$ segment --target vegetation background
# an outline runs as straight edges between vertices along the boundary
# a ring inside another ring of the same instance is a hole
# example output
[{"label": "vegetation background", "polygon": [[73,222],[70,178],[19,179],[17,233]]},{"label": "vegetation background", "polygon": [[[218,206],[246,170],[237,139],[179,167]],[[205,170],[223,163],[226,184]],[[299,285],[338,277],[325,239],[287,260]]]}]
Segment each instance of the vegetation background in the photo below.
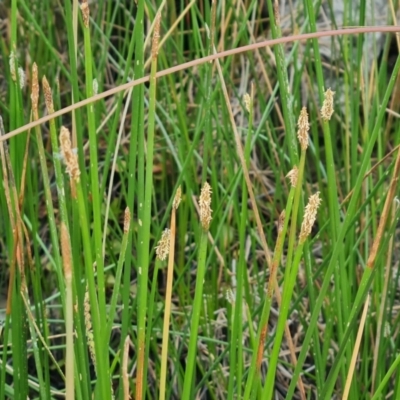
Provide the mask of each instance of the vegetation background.
[{"label": "vegetation background", "polygon": [[[239,1],[87,1],[10,0],[0,4],[0,148],[2,188],[0,192],[0,258],[1,296],[0,399],[145,399],[332,399],[400,399],[398,194],[400,127],[399,33],[394,33],[400,3],[393,1]],[[331,34],[306,40],[296,37],[274,45],[265,40],[355,26],[368,28]],[[203,59],[230,49],[239,49],[235,54]]]}]

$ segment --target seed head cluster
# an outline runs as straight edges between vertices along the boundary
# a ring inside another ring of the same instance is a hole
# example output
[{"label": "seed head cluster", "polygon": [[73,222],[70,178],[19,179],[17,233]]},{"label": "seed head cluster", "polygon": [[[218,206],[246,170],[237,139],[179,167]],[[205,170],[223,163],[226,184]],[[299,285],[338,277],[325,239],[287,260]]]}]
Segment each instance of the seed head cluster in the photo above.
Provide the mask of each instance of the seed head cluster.
[{"label": "seed head cluster", "polygon": [[285,176],[288,177],[291,183],[292,188],[293,187],[296,187],[298,178],[298,167],[295,165],[291,171]]},{"label": "seed head cluster", "polygon": [[247,92],[243,97],[244,103],[247,111],[250,113],[250,105],[251,103],[250,96]]},{"label": "seed head cluster", "polygon": [[155,20],[152,42],[152,48],[151,50],[153,59],[157,57],[159,49],[160,30],[161,14],[157,13]]},{"label": "seed head cluster", "polygon": [[158,244],[155,249],[157,258],[162,261],[166,259],[169,253],[170,241],[170,229],[166,228],[163,232],[160,240],[159,240]]},{"label": "seed head cluster", "polygon": [[80,5],[81,9],[84,26],[87,28],[89,27],[89,15],[90,17],[89,6],[87,0],[83,0],[81,6]]},{"label": "seed head cluster", "polygon": [[207,231],[209,230],[209,226],[212,219],[211,199],[211,195],[212,191],[210,186],[206,181],[201,191],[201,192],[199,200],[200,214],[200,219],[203,229]]},{"label": "seed head cluster", "polygon": [[302,244],[310,234],[313,226],[316,219],[317,213],[318,208],[321,203],[321,200],[319,196],[319,191],[315,194],[310,196],[308,204],[305,208],[305,212],[301,228],[299,239],[300,244]]},{"label": "seed head cluster", "polygon": [[38,71],[37,64],[33,62],[32,71],[32,88],[31,92],[32,110],[35,113],[39,112],[38,111],[39,91],[38,75]]},{"label": "seed head cluster", "polygon": [[126,235],[129,231],[131,218],[131,214],[129,208],[130,207],[126,207],[124,215],[124,232]]},{"label": "seed head cluster", "polygon": [[335,93],[329,88],[325,93],[325,97],[322,108],[321,109],[321,116],[324,121],[329,121],[334,112],[333,103],[333,97]]},{"label": "seed head cluster", "polygon": [[92,331],[91,310],[89,296],[88,287],[86,287],[86,289],[84,299],[84,309],[85,329],[86,333],[87,343],[92,361],[96,371],[97,371],[96,355],[95,353],[94,336]]},{"label": "seed head cluster", "polygon": [[67,173],[69,174],[71,178],[77,182],[79,181],[80,173],[77,156],[72,150],[69,130],[62,125],[59,138],[60,142],[61,152],[63,157],[65,161]]},{"label": "seed head cluster", "polygon": [[303,107],[300,113],[300,115],[298,121],[298,130],[297,134],[302,150],[304,151],[307,149],[309,140],[308,133],[310,126],[308,118],[308,115],[306,107]]},{"label": "seed head cluster", "polygon": [[55,113],[54,112],[54,108],[52,96],[52,91],[46,77],[44,76],[42,80],[42,83],[45,101],[46,107],[49,114]]},{"label": "seed head cluster", "polygon": [[181,201],[182,194],[181,187],[182,186],[179,186],[176,192],[173,202],[173,207],[176,211]]}]

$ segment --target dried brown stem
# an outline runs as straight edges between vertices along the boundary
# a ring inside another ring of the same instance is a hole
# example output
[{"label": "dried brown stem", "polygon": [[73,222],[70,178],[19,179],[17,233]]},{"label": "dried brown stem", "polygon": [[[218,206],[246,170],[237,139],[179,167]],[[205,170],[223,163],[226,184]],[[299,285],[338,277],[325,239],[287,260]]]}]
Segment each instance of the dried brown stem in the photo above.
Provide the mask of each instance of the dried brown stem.
[{"label": "dried brown stem", "polygon": [[[394,26],[371,26],[367,27],[348,28],[333,30],[329,30],[304,34],[300,34],[263,41],[214,54],[160,71],[155,74],[157,78],[190,68],[214,60],[245,52],[278,44],[324,37],[329,37],[379,32],[392,33],[400,32],[400,27]],[[63,109],[11,131],[2,137],[0,140],[6,140],[12,137],[36,126],[44,123],[52,119],[65,114],[82,107],[138,85],[149,81],[150,75],[144,77],[119,86],[76,103]]]}]

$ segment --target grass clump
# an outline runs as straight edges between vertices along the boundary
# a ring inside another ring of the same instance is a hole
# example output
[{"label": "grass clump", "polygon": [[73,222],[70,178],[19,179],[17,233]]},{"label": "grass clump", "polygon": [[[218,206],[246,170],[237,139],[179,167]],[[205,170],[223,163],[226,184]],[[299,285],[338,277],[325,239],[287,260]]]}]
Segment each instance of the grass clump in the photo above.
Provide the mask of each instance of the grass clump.
[{"label": "grass clump", "polygon": [[[0,194],[0,245],[2,318],[0,368],[0,399],[113,399],[197,399],[347,398],[356,399],[400,398],[398,343],[398,228],[398,177],[400,172],[399,71],[398,41],[394,7],[387,9],[387,26],[366,26],[370,18],[364,1],[356,11],[348,1],[343,1],[343,14],[339,14],[324,1],[317,7],[310,1],[296,3],[291,12],[269,0],[264,9],[255,2],[242,3],[191,2],[184,6],[173,2],[68,2],[60,6],[51,0],[35,3],[11,0],[9,8],[0,8],[1,19],[8,22],[9,32],[2,31],[0,98],[0,147],[2,190]],[[332,31],[320,31],[320,13],[328,15]],[[331,38],[330,53],[321,37]],[[381,35],[374,42],[372,31]]]}]

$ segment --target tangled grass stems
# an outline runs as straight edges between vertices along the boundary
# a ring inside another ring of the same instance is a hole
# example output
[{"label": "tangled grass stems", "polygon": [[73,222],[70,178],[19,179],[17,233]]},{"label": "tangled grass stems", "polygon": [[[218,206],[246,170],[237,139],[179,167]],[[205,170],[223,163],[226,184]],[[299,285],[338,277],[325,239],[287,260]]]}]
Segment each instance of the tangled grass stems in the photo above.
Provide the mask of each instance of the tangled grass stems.
[{"label": "tangled grass stems", "polygon": [[[277,284],[283,279],[284,297],[295,273],[296,250],[278,257],[283,240],[281,228],[292,216],[279,217],[294,196],[282,174],[298,162],[293,163],[294,124],[284,120],[298,113],[305,89],[312,96],[312,83],[317,81],[321,104],[325,85],[332,87],[338,112],[327,122],[333,106],[325,105],[322,116],[311,101],[306,104],[312,117],[311,134],[312,139],[303,178],[313,184],[302,185],[298,212],[303,209],[302,194],[320,191],[326,205],[318,214],[318,236],[312,241],[305,240],[301,259],[304,264],[295,286],[283,330],[293,332],[280,347],[276,370],[272,391],[287,390],[286,399],[303,393],[299,373],[313,396],[330,399],[334,391],[350,398],[400,396],[400,385],[395,384],[398,358],[386,350],[398,341],[393,315],[397,299],[393,294],[399,278],[386,271],[387,294],[381,294],[384,274],[380,266],[392,262],[386,251],[396,223],[380,225],[375,216],[386,217],[385,197],[389,198],[397,183],[389,181],[389,173],[398,169],[392,158],[398,141],[396,109],[388,111],[386,86],[395,86],[385,75],[389,72],[388,43],[378,65],[364,67],[363,36],[358,37],[355,60],[350,60],[352,42],[340,41],[343,60],[331,66],[340,72],[328,85],[317,77],[321,62],[309,45],[296,44],[287,55],[278,47],[276,59],[268,48],[266,62],[264,51],[228,58],[216,82],[212,76],[216,62],[158,80],[156,107],[147,108],[148,85],[136,86],[130,96],[92,103],[120,90],[131,75],[135,86],[146,71],[145,54],[154,60],[144,35],[155,27],[157,4],[140,2],[127,9],[116,3],[90,3],[91,18],[86,13],[80,26],[70,3],[57,9],[67,26],[66,33],[50,25],[42,26],[43,7],[54,17],[51,0],[34,9],[23,0],[10,2],[10,38],[5,37],[5,55],[11,67],[4,70],[6,96],[1,95],[0,108],[8,132],[28,128],[30,103],[36,131],[10,139],[10,156],[1,173],[5,186],[0,198],[3,219],[0,263],[6,260],[10,268],[9,298],[5,315],[0,382],[0,398],[45,398],[65,396],[64,371],[71,378],[71,311],[74,319],[75,395],[82,399],[112,395],[125,399],[136,390],[141,397],[157,398],[158,383],[165,396],[182,397],[182,385],[190,386],[189,396],[241,398],[254,359],[257,380],[252,395],[262,398],[263,369],[274,334],[267,331],[275,322],[273,290],[279,309],[284,309]],[[213,36],[218,37],[218,49],[256,42],[263,22],[255,1],[250,2],[244,13],[235,13],[230,1],[217,6],[192,2],[183,10],[164,6],[163,13],[164,46],[157,59],[160,78],[172,62],[184,69],[199,63],[205,49],[213,53]],[[197,215],[192,202],[183,202],[177,223],[174,283],[159,273],[163,263],[153,259],[153,242],[168,222],[173,182],[183,185],[189,199],[205,176],[214,189],[213,202],[216,206],[209,228],[202,301],[196,341],[192,341],[192,377],[185,378],[190,320],[187,310],[193,310],[194,269],[199,249],[193,238],[197,231]],[[36,89],[31,102],[23,81],[30,82],[30,60],[34,59],[49,79],[45,96],[49,126],[41,125],[42,104]],[[355,346],[359,315],[368,289],[372,299],[359,350]],[[63,270],[60,252],[69,249],[74,272],[70,278]],[[61,121],[56,117],[69,102],[80,109]],[[240,101],[252,78],[257,81],[255,97]],[[276,38],[284,21],[274,9],[271,19]],[[138,361],[137,333],[144,327],[145,344]],[[130,229],[122,229],[121,210],[130,209]],[[265,243],[276,243],[269,272],[265,266],[269,261]],[[63,124],[72,134],[63,129],[63,151],[58,151],[57,133]],[[58,225],[71,236],[60,248]],[[335,168],[322,156],[331,144]],[[205,61],[242,51],[236,48],[228,53],[212,54]],[[143,259],[152,285],[141,278]],[[95,96],[94,76],[101,92],[115,85],[111,91]],[[263,304],[270,301],[270,311],[265,325]],[[352,365],[349,355],[357,353],[362,362]],[[298,363],[290,341],[301,348]],[[310,230],[311,223],[303,225],[301,242]],[[154,124],[153,140],[144,131]],[[277,67],[281,76],[272,92]],[[294,40],[290,37],[266,43],[282,43]],[[367,261],[367,277],[358,280]],[[79,48],[83,48],[86,59],[76,57]],[[164,297],[164,283],[173,288]],[[92,166],[93,154],[98,157],[97,167]],[[130,17],[119,27],[121,15]],[[345,93],[345,109],[338,107]],[[161,332],[168,346],[161,348]],[[378,303],[382,297],[382,311],[378,316]],[[389,107],[397,107],[394,94]],[[331,132],[321,138],[327,124]],[[220,82],[225,98],[221,105]],[[341,201],[348,193],[351,203]],[[289,267],[281,273],[279,263]],[[344,74],[345,88],[339,85]],[[384,123],[384,114],[393,115]],[[311,360],[313,371],[305,361]]]}]

